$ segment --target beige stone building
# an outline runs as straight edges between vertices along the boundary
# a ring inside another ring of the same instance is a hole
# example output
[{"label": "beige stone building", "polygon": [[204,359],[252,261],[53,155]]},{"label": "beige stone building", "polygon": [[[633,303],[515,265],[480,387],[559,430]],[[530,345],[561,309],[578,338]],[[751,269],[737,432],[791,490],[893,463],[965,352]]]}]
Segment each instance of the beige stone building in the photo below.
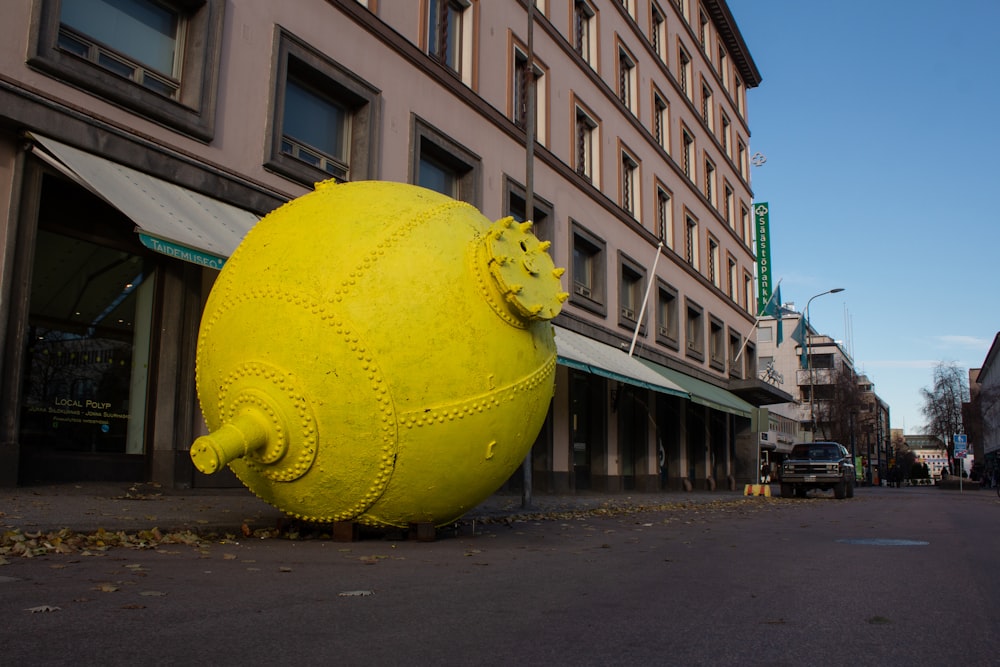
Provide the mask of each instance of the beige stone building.
[{"label": "beige stone building", "polygon": [[[0,45],[0,329],[4,353],[0,368],[0,484],[53,480],[150,480],[181,487],[222,483],[194,472],[186,450],[204,429],[194,388],[194,353],[201,309],[220,266],[258,218],[325,179],[398,181],[422,185],[472,203],[490,217],[531,218],[559,266],[570,298],[556,321],[559,356],[556,394],[532,455],[534,488],[543,491],[703,488],[752,480],[758,439],[749,426],[753,407],[789,398],[757,378],[756,344],[751,336],[755,298],[746,92],[762,79],[724,0],[538,0],[532,12],[519,0],[297,0],[294,4],[265,0],[24,0],[4,6],[5,38]],[[534,135],[533,160],[527,160],[528,135]]]}]

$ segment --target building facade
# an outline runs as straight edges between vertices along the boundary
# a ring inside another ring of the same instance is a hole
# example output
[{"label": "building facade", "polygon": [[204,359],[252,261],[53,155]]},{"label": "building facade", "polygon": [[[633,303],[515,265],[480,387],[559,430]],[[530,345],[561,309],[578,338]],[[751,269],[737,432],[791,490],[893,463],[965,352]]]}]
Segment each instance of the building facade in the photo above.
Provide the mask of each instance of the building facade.
[{"label": "building facade", "polygon": [[555,397],[532,454],[533,485],[541,491],[692,489],[753,480],[758,444],[749,422],[753,407],[789,398],[758,378],[752,328],[755,293],[746,91],[762,80],[724,0],[538,0],[532,8],[519,0],[301,1],[293,5],[265,0],[31,0],[6,7],[9,38],[0,46],[0,226],[3,236],[0,329],[4,353],[0,374],[0,484],[59,480],[150,480],[177,487],[219,484],[193,470],[187,449],[204,430],[194,386],[194,354],[201,310],[220,267],[255,220],[326,179],[399,181],[421,185],[473,204],[489,218],[528,218],[560,267],[570,297],[555,322],[559,355]]}]

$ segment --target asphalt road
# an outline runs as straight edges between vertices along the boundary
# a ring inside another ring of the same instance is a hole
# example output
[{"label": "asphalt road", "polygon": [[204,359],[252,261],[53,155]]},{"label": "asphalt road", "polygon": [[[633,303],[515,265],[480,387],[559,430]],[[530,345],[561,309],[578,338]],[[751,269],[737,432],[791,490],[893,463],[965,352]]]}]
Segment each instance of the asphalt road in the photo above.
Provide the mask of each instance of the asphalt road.
[{"label": "asphalt road", "polygon": [[240,538],[189,545],[164,543],[146,550],[116,548],[93,556],[80,552],[9,559],[0,569],[0,653],[1,664],[66,665],[262,665],[769,665],[993,665],[1000,630],[998,570],[1000,501],[992,492],[861,488],[853,500],[763,498],[649,512],[606,515],[581,513],[472,526],[429,543],[368,538],[359,542]]}]

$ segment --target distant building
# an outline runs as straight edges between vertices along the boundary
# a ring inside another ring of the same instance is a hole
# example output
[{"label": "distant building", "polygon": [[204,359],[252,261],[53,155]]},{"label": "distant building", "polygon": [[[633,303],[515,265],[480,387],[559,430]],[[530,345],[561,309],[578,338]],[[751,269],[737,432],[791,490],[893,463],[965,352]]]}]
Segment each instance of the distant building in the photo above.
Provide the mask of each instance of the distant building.
[{"label": "distant building", "polygon": [[[979,438],[982,442],[983,466],[986,474],[1000,479],[1000,333],[997,333],[982,365],[978,370],[974,388],[970,377],[970,391],[978,420]],[[977,448],[977,454],[981,451]]]}]

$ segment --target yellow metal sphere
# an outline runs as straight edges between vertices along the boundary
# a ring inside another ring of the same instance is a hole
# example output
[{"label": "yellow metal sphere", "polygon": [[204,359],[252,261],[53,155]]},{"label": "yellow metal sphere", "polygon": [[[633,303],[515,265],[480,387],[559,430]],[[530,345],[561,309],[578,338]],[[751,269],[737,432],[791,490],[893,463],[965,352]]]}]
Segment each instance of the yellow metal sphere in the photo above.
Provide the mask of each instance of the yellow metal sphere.
[{"label": "yellow metal sphere", "polygon": [[255,494],[292,516],[317,522],[352,521],[375,526],[404,526],[427,521],[441,526],[457,518],[489,496],[519,467],[542,425],[553,393],[556,354],[551,320],[567,296],[546,248],[531,232],[531,224],[507,218],[491,223],[472,206],[418,186],[375,181],[344,184],[327,183],[269,214],[253,228],[221,271],[205,308],[198,341],[196,381],[203,414],[211,433],[196,440],[190,452],[197,469],[210,474],[227,464]]}]

